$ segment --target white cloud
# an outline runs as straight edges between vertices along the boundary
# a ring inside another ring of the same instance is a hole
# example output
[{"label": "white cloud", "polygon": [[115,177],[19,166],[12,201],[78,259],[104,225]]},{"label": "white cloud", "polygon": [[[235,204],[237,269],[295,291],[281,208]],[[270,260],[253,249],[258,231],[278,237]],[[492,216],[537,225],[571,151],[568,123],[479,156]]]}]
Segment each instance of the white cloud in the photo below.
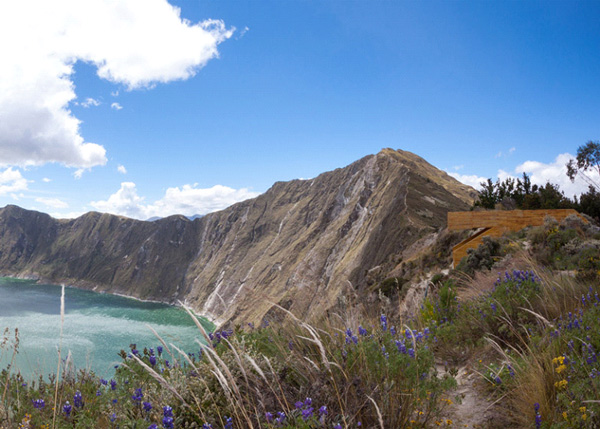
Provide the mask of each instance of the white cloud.
[{"label": "white cloud", "polygon": [[0,195],[12,194],[19,191],[28,190],[28,181],[22,176],[20,171],[12,168],[8,168],[0,173]]},{"label": "white cloud", "polygon": [[111,96],[116,97],[119,95],[119,90],[116,90],[111,92]]},{"label": "white cloud", "polygon": [[111,108],[115,110],[120,110],[124,108],[117,102],[114,102],[111,104]]},{"label": "white cloud", "polygon": [[102,103],[101,102],[92,98],[85,98],[87,99],[83,102],[79,104],[84,108],[88,108],[92,106],[98,106]]},{"label": "white cloud", "polygon": [[43,178],[42,181],[46,183],[48,183],[52,181],[51,179],[47,178]]},{"label": "white cloud", "polygon": [[128,173],[127,172],[126,168],[122,165],[118,165],[117,169],[119,173],[124,174]]},{"label": "white cloud", "polygon": [[447,174],[464,184],[468,185],[478,190],[481,188],[481,183],[487,181],[487,178],[475,175],[464,175],[453,172],[447,172]]},{"label": "white cloud", "polygon": [[202,215],[223,209],[237,202],[255,197],[259,194],[244,188],[238,190],[220,185],[216,185],[210,188],[197,188],[196,184],[192,185],[186,184],[181,187],[168,188],[163,197],[152,204],[145,204],[145,198],[138,196],[136,186],[133,182],[123,182],[119,190],[113,194],[105,201],[94,201],[89,204],[99,211],[145,220],[155,216],[164,217],[175,214],[190,216],[198,214]]},{"label": "white cloud", "polygon": [[515,147],[511,147],[509,150],[509,155],[512,155],[516,150],[516,148]]},{"label": "white cloud", "polygon": [[57,198],[37,197],[39,198],[35,198],[35,201],[56,209],[67,208],[69,205],[65,202]]},{"label": "white cloud", "polygon": [[[519,174],[526,172],[531,178],[531,182],[535,184],[542,185],[549,181],[550,183],[559,185],[561,190],[569,197],[580,194],[588,191],[588,184],[580,177],[576,177],[575,181],[571,182],[566,173],[567,172],[566,165],[574,156],[568,153],[564,153],[557,156],[554,162],[548,163],[544,163],[536,161],[527,161],[519,165],[515,168],[515,172]],[[596,173],[591,176],[597,183],[600,179],[598,173]]]},{"label": "white cloud", "polygon": [[126,1],[96,0],[81,1],[77,0],[22,0],[0,2],[0,41],[0,76],[0,165],[27,166],[56,162],[70,167],[86,169],[107,163],[106,150],[102,145],[85,141],[79,130],[80,121],[70,110],[68,105],[76,99],[75,88],[72,79],[74,62],[81,61],[96,65],[98,77],[131,89],[151,87],[155,84],[190,78],[211,59],[218,56],[217,45],[232,36],[234,29],[227,29],[222,21],[209,20],[194,24],[180,17],[180,10],[163,0],[130,0]]},{"label": "white cloud", "polygon": [[86,213],[82,211],[75,211],[73,212],[66,212],[68,213],[61,212],[57,212],[47,213],[51,216],[57,219],[74,219]]}]

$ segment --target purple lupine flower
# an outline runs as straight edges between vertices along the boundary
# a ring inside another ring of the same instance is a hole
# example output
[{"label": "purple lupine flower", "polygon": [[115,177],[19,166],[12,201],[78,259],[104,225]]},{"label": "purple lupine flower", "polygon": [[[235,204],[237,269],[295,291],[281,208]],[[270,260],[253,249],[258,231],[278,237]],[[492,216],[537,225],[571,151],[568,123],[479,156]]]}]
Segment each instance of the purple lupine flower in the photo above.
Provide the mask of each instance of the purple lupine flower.
[{"label": "purple lupine flower", "polygon": [[301,401],[297,401],[295,404],[295,407],[298,409],[302,408],[304,405],[305,404]]},{"label": "purple lupine flower", "polygon": [[202,429],[211,429],[213,428],[211,424],[206,422],[205,422],[202,427]]},{"label": "purple lupine flower", "polygon": [[116,390],[116,386],[117,384],[115,380],[111,379],[110,382],[111,390]]},{"label": "purple lupine flower", "polygon": [[313,416],[313,407],[308,407],[302,410],[302,417],[304,421],[308,420],[309,419]]},{"label": "purple lupine flower", "polygon": [[96,393],[96,396],[101,396],[102,394],[102,393],[99,388]]},{"label": "purple lupine flower", "polygon": [[149,425],[147,429],[158,429],[158,427],[156,423],[151,424],[150,427]]},{"label": "purple lupine flower", "polygon": [[34,408],[39,409],[41,409],[45,407],[45,401],[42,399],[32,400]]},{"label": "purple lupine flower", "polygon": [[108,383],[108,381],[102,378],[101,377],[100,382],[101,384],[106,386]]},{"label": "purple lupine flower", "polygon": [[334,429],[342,429],[342,428],[341,424],[338,423],[334,425],[333,428]]},{"label": "purple lupine flower", "polygon": [[152,405],[148,402],[144,402],[142,403],[143,407],[143,410],[147,412],[150,412],[152,408]]},{"label": "purple lupine flower", "polygon": [[65,405],[63,407],[63,411],[68,419],[69,415],[70,416],[72,410],[72,406],[70,405],[68,401],[67,401]]},{"label": "purple lupine flower", "polygon": [[540,429],[541,427],[542,422],[542,418],[539,412],[540,407],[539,403],[535,403],[534,406],[535,414],[536,412],[535,419],[535,423],[536,429]]},{"label": "purple lupine flower", "polygon": [[149,361],[152,366],[155,366],[157,361],[156,357],[154,355],[150,355],[149,357]]},{"label": "purple lupine flower", "polygon": [[113,422],[117,419],[117,417],[115,413],[112,413],[110,417],[110,421]]},{"label": "purple lupine flower", "polygon": [[397,332],[396,331],[395,325],[394,327],[393,325],[390,329],[390,332],[392,336],[395,336]]},{"label": "purple lupine flower", "polygon": [[407,351],[409,356],[412,358],[416,357],[415,356],[415,352],[413,348],[409,348]]},{"label": "purple lupine flower", "polygon": [[163,347],[161,346],[157,346],[157,351],[159,356],[161,356],[163,351]]},{"label": "purple lupine flower", "polygon": [[80,391],[77,391],[74,396],[74,406],[77,408],[82,408],[83,406],[83,400],[82,395]]},{"label": "purple lupine flower", "polygon": [[173,421],[174,423],[172,408],[169,406],[164,406],[163,409],[163,416],[164,416],[162,420],[163,427],[166,429],[173,429],[174,426]]},{"label": "purple lupine flower", "polygon": [[503,383],[502,382],[501,378],[497,375],[496,376],[494,379],[495,383],[499,385]]},{"label": "purple lupine flower", "polygon": [[367,330],[361,326],[359,326],[358,329],[359,335],[362,336],[367,336],[368,334]]},{"label": "purple lupine flower", "polygon": [[309,407],[308,406],[312,405],[312,399],[309,397],[307,397],[304,402],[304,406],[305,406]]},{"label": "purple lupine flower", "polygon": [[132,400],[137,402],[141,401],[143,397],[142,388],[136,388],[135,391],[134,395],[132,395]]},{"label": "purple lupine flower", "polygon": [[385,331],[387,330],[387,318],[386,316],[382,314],[380,317],[381,327],[382,325],[382,330]]},{"label": "purple lupine flower", "polygon": [[224,416],[225,420],[225,422],[224,429],[233,429],[233,421],[231,417]]},{"label": "purple lupine flower", "polygon": [[273,419],[273,414],[270,412],[265,412],[265,418],[268,423],[271,423]]},{"label": "purple lupine flower", "polygon": [[320,415],[327,415],[328,413],[327,408],[328,407],[324,405],[320,407],[319,410],[318,409]]}]

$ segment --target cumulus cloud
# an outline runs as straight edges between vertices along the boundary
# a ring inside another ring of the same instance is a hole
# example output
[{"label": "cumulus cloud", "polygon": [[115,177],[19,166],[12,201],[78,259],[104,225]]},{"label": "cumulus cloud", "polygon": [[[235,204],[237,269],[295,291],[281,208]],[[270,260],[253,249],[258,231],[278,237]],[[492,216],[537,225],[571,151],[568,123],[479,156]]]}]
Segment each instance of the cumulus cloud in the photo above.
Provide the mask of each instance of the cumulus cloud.
[{"label": "cumulus cloud", "polygon": [[[588,191],[588,184],[580,177],[576,177],[575,181],[571,182],[566,173],[567,172],[566,165],[574,156],[568,153],[564,153],[557,156],[553,162],[549,163],[544,163],[537,161],[527,161],[519,165],[515,169],[516,173],[521,174],[524,172],[530,175],[532,183],[543,185],[548,182],[559,185],[561,190],[569,197],[580,194]],[[597,183],[600,178],[597,172],[589,174]]]},{"label": "cumulus cloud", "polygon": [[19,191],[23,191],[28,189],[28,181],[22,176],[20,171],[12,168],[8,168],[0,173],[0,195],[12,194]]},{"label": "cumulus cloud", "polygon": [[115,110],[119,110],[123,109],[122,104],[121,106],[118,102],[114,102],[111,104],[111,108]]},{"label": "cumulus cloud", "polygon": [[102,145],[85,141],[79,130],[80,122],[69,109],[69,104],[76,99],[75,88],[72,80],[74,64],[79,60],[94,65],[100,78],[125,86],[128,90],[151,87],[156,84],[186,79],[192,76],[211,59],[218,56],[217,46],[232,35],[234,29],[228,29],[222,21],[208,20],[195,24],[181,18],[179,9],[162,0],[91,0],[83,2],[78,0],[24,0],[0,2],[0,40],[11,42],[0,43],[0,156],[0,165],[9,166],[41,165],[53,161],[71,167],[86,169],[107,163],[106,150]]},{"label": "cumulus cloud", "polygon": [[51,179],[44,177],[42,180],[43,182],[48,183],[52,181]]},{"label": "cumulus cloud", "polygon": [[126,167],[122,165],[118,165],[117,170],[118,172],[122,174],[126,174],[127,172]]},{"label": "cumulus cloud", "polygon": [[39,198],[35,198],[35,201],[43,204],[49,207],[51,207],[57,209],[66,208],[70,206],[65,202],[57,198],[37,197]]},{"label": "cumulus cloud", "polygon": [[476,189],[480,189],[481,188],[480,184],[487,181],[487,178],[475,175],[464,175],[453,172],[448,172],[446,173],[460,182]]},{"label": "cumulus cloud", "polygon": [[119,190],[104,201],[94,201],[89,204],[99,211],[145,220],[154,217],[164,217],[175,214],[181,214],[186,216],[201,215],[223,209],[237,202],[260,195],[245,188],[235,189],[220,185],[216,185],[210,188],[198,188],[197,184],[191,185],[187,184],[180,187],[168,188],[162,198],[151,204],[147,204],[144,197],[138,195],[135,183],[131,182],[122,182]]},{"label": "cumulus cloud", "polygon": [[98,106],[102,103],[101,102],[95,99],[91,98],[86,98],[86,100],[85,101],[80,103],[81,106],[85,108],[88,108],[92,106]]}]

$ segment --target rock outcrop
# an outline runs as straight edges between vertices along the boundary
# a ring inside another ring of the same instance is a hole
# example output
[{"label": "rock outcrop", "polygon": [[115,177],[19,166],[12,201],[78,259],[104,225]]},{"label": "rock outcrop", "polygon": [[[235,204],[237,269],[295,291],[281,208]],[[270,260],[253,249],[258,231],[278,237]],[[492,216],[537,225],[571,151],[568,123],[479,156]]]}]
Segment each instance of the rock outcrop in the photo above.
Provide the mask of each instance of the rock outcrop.
[{"label": "rock outcrop", "polygon": [[5,275],[34,278],[107,292],[172,303],[182,300],[200,313],[216,321],[259,322],[276,303],[305,318],[317,315],[334,306],[345,294],[365,288],[369,272],[387,273],[395,267],[402,252],[418,240],[443,228],[446,224],[447,212],[467,209],[475,196],[473,189],[460,183],[412,153],[385,149],[378,154],[368,156],[346,167],[322,174],[313,179],[276,183],[262,195],[192,221],[182,216],[173,216],[150,222],[92,212],[72,220],[58,220],[44,214],[9,205],[0,210],[0,271]]}]

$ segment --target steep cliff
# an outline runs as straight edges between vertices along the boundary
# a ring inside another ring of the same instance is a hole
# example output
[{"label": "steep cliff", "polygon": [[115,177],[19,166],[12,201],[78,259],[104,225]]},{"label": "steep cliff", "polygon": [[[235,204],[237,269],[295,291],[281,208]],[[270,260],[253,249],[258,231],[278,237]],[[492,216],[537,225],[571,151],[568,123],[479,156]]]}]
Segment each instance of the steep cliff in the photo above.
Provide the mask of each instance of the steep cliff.
[{"label": "steep cliff", "polygon": [[168,302],[184,301],[201,313],[217,321],[260,321],[275,302],[303,317],[318,315],[335,304],[347,291],[364,289],[366,272],[375,266],[384,272],[392,270],[397,264],[397,257],[413,243],[445,226],[447,211],[467,210],[475,194],[473,189],[461,184],[412,153],[385,149],[378,154],[366,157],[346,167],[322,174],[314,179],[275,183],[268,191],[258,197],[191,221],[182,216],[173,216],[150,223],[117,216],[92,212],[72,220],[56,220],[47,215],[11,206],[0,209],[0,270],[3,274],[37,278],[103,291]]}]

